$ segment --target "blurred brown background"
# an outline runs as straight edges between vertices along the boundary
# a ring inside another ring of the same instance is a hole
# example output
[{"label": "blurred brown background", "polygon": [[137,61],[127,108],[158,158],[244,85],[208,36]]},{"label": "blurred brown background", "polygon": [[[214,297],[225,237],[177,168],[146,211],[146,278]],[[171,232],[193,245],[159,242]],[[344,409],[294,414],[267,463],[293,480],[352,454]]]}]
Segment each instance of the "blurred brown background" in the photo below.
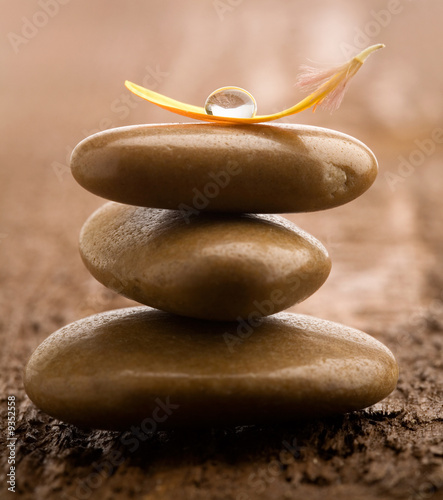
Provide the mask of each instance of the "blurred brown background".
[{"label": "blurred brown background", "polygon": [[[20,433],[33,438],[21,444],[18,482],[22,498],[58,498],[61,491],[75,496],[75,481],[87,477],[91,462],[117,445],[114,433],[83,433],[75,441],[60,442],[51,426],[54,421],[36,411],[22,391],[21,370],[32,350],[50,333],[65,324],[96,312],[133,304],[97,284],[82,265],[77,250],[78,233],[86,217],[104,201],[81,189],[69,175],[69,156],[74,146],[87,135],[102,129],[140,123],[186,121],[133,96],[123,86],[125,78],[179,100],[202,106],[208,94],[220,86],[238,85],[255,95],[260,113],[271,113],[291,106],[303,96],[293,87],[300,63],[341,63],[368,45],[383,42],[387,47],[370,58],[356,77],[340,109],[333,114],[306,111],[285,121],[330,127],[357,137],[368,145],[379,159],[380,175],[371,190],[352,204],[321,213],[289,215],[292,220],[324,242],[333,259],[333,271],[322,289],[294,310],[349,324],[373,334],[393,349],[402,369],[398,390],[380,405],[340,421],[284,431],[246,430],[229,444],[236,454],[228,457],[222,435],[204,434],[210,448],[194,449],[185,437],[168,437],[174,444],[160,444],[136,457],[130,457],[87,498],[131,498],[231,498],[295,498],[295,493],[320,498],[325,492],[338,498],[441,498],[439,489],[443,483],[439,378],[441,374],[441,335],[443,320],[443,234],[442,230],[443,184],[443,36],[441,30],[443,3],[439,0],[293,1],[213,0],[209,1],[97,0],[93,2],[61,0],[2,1],[0,99],[1,112],[0,201],[0,331],[2,347],[2,398],[13,393],[20,402]],[[281,449],[282,438],[297,435],[304,453],[261,488],[254,487],[250,476],[266,469]],[[364,446],[343,450],[344,435],[360,435]],[[80,445],[94,456],[71,451]],[[321,455],[327,440],[332,455]],[[63,432],[76,433],[65,424]]]}]

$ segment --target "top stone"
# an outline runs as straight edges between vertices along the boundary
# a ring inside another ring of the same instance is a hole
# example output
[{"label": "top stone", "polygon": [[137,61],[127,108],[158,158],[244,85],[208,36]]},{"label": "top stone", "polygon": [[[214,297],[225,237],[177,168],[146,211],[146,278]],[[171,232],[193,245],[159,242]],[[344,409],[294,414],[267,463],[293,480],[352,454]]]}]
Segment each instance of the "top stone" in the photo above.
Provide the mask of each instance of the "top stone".
[{"label": "top stone", "polygon": [[72,153],[71,166],[73,175],[80,185],[95,194],[117,202],[154,208],[176,209],[188,213],[197,213],[201,211],[228,212],[283,213],[323,210],[344,204],[356,198],[369,188],[376,178],[378,168],[376,159],[371,151],[357,139],[336,131],[315,127],[299,125],[240,125],[195,123],[190,124],[138,125],[107,130],[90,136],[78,144]]}]

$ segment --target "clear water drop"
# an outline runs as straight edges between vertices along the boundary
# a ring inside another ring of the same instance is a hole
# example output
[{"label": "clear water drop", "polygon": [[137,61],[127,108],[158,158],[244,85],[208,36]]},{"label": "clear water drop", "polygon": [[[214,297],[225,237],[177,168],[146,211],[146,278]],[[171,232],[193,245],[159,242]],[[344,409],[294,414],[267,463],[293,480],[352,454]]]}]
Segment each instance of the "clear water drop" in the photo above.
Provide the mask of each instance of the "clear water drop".
[{"label": "clear water drop", "polygon": [[253,96],[245,90],[238,87],[223,87],[212,92],[207,99],[205,105],[205,110],[208,115],[223,117],[244,118],[251,118],[255,115],[257,108],[256,102]]}]

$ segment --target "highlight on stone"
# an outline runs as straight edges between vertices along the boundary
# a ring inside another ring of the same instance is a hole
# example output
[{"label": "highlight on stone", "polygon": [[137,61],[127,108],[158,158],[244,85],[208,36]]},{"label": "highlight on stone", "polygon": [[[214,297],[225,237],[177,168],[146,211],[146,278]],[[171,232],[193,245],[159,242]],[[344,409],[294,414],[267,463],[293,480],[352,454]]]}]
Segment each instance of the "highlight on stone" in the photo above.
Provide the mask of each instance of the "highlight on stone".
[{"label": "highlight on stone", "polygon": [[377,176],[378,162],[368,147],[353,137],[319,127],[256,124],[320,105],[337,107],[350,80],[371,53],[382,45],[368,48],[345,64],[324,74],[308,69],[299,84],[317,86],[311,95],[289,110],[273,115],[255,116],[255,102],[248,92],[233,87],[219,89],[209,97],[204,108],[186,105],[129,83],[127,87],[152,102],[180,114],[219,123],[142,125],[107,130],[89,137],[78,144],[71,157],[72,174],[82,187],[110,201],[89,217],[80,233],[80,254],[87,269],[102,285],[145,305],[97,314],[65,326],[48,337],[33,353],[25,370],[25,388],[33,403],[52,416],[81,427],[125,430],[156,414],[155,428],[289,422],[362,409],[383,399],[396,387],[399,367],[388,348],[365,333],[337,323],[284,310],[306,299],[325,283],[332,263],[322,243],[278,214],[331,209],[354,200],[370,187]]}]

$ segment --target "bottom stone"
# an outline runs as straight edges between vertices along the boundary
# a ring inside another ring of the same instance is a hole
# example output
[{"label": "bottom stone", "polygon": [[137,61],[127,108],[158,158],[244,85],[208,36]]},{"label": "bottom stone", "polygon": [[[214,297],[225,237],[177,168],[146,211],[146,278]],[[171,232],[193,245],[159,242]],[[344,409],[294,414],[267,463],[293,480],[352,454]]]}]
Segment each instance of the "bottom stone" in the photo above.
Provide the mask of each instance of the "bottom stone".
[{"label": "bottom stone", "polygon": [[34,352],[26,367],[24,381],[27,394],[37,406],[52,416],[79,426],[103,429],[129,429],[137,425],[145,432],[165,427],[276,422],[347,412],[371,405],[387,396],[395,387],[398,376],[397,364],[391,352],[382,344],[363,332],[335,323],[300,314],[282,313],[262,319],[259,325],[206,321],[180,317],[145,307],[134,307],[97,314],[66,326],[48,337]]}]

